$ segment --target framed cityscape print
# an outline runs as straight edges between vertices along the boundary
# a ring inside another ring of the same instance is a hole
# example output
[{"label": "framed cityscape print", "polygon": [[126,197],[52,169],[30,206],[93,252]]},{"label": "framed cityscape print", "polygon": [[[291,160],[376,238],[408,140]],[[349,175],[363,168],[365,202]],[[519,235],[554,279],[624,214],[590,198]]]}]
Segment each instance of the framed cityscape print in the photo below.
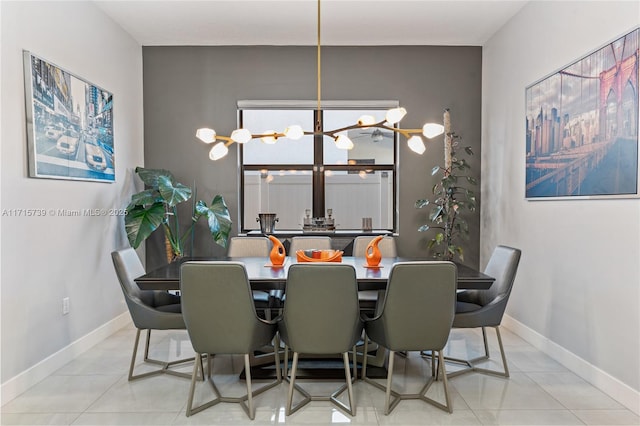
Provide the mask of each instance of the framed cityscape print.
[{"label": "framed cityscape print", "polygon": [[24,52],[25,90],[29,168],[29,177],[115,182],[115,158],[113,134],[113,94],[27,51]]},{"label": "framed cityscape print", "polygon": [[546,199],[558,197],[573,198],[629,198],[638,196],[638,187],[639,57],[639,29],[635,29],[526,88],[526,199]]}]

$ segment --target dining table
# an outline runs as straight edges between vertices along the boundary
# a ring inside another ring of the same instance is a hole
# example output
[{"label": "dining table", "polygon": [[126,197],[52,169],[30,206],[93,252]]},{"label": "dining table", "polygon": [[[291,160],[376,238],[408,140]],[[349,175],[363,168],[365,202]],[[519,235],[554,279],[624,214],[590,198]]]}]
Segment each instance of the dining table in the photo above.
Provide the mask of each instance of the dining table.
[{"label": "dining table", "polygon": [[[194,257],[184,257],[149,272],[134,279],[138,286],[144,290],[180,290],[180,265],[187,261],[235,261],[244,264],[250,284],[253,290],[285,290],[288,270],[292,264],[298,263],[295,257],[286,257],[283,266],[273,266],[267,257],[220,257],[216,258]],[[425,260],[421,259],[402,257],[392,257],[382,258],[378,267],[367,267],[365,258],[344,256],[341,263],[352,265],[356,272],[359,290],[385,290],[390,272],[395,263],[408,261]],[[458,272],[457,277],[457,290],[488,290],[496,279],[466,265],[456,263]]]}]

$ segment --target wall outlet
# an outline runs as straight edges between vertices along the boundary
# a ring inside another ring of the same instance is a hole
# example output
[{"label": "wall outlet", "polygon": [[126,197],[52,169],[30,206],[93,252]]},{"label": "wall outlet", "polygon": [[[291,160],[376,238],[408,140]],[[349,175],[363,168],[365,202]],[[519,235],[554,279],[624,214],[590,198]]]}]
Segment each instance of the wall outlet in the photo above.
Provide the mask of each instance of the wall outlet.
[{"label": "wall outlet", "polygon": [[65,315],[69,314],[70,309],[69,298],[70,297],[64,297],[62,301],[62,314]]}]

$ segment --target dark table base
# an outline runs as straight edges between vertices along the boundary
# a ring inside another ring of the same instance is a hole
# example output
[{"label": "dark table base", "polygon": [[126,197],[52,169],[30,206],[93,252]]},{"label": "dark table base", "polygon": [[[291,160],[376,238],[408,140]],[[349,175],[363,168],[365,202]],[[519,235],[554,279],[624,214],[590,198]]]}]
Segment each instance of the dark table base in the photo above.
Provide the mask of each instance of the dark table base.
[{"label": "dark table base", "polygon": [[[344,381],[345,378],[344,365],[341,359],[313,358],[299,359],[296,377],[303,380],[307,379],[335,381]],[[276,378],[276,370],[274,364],[268,364],[261,366],[255,366],[251,368],[251,374],[252,380],[272,380]],[[371,378],[380,379],[386,379],[387,373],[386,368],[367,365],[367,376]],[[358,379],[361,375],[361,364],[357,365]],[[245,371],[243,370],[239,377],[243,380],[245,379]],[[289,368],[288,372],[290,373],[291,361],[289,361]],[[350,366],[352,373],[352,366]]]}]

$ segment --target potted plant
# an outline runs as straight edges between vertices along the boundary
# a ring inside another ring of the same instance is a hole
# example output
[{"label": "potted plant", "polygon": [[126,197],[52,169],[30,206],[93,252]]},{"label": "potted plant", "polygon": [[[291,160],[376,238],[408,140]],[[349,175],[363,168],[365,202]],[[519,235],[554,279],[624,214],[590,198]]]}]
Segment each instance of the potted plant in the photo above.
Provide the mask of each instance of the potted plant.
[{"label": "potted plant", "polygon": [[192,198],[192,189],[176,181],[171,172],[161,169],[148,169],[140,167],[136,167],[135,171],[145,184],[146,189],[133,195],[127,209],[127,213],[125,217],[125,226],[129,243],[135,249],[157,229],[161,226],[164,230],[166,240],[170,246],[171,260],[185,255],[185,243],[188,237],[193,237],[194,224],[202,217],[206,218],[209,230],[215,242],[222,247],[226,247],[231,229],[231,221],[229,211],[222,196],[216,195],[210,204],[200,200],[192,202],[192,211],[188,227],[182,230],[178,210],[178,205]]},{"label": "potted plant", "polygon": [[449,111],[445,110],[444,117],[445,137],[444,141],[445,161],[444,167],[438,165],[432,169],[432,176],[439,175],[441,179],[432,187],[433,200],[423,199],[417,200],[415,204],[416,208],[423,208],[429,205],[433,206],[428,215],[429,224],[424,224],[417,229],[422,232],[432,229],[438,230],[435,235],[426,245],[435,258],[443,260],[454,260],[456,255],[462,262],[464,258],[464,252],[460,241],[468,239],[469,231],[468,223],[461,214],[466,210],[473,213],[476,208],[476,198],[474,193],[468,186],[477,184],[476,179],[468,174],[470,167],[462,155],[474,155],[470,147],[465,147],[462,153],[459,149],[460,137],[451,131]]}]

